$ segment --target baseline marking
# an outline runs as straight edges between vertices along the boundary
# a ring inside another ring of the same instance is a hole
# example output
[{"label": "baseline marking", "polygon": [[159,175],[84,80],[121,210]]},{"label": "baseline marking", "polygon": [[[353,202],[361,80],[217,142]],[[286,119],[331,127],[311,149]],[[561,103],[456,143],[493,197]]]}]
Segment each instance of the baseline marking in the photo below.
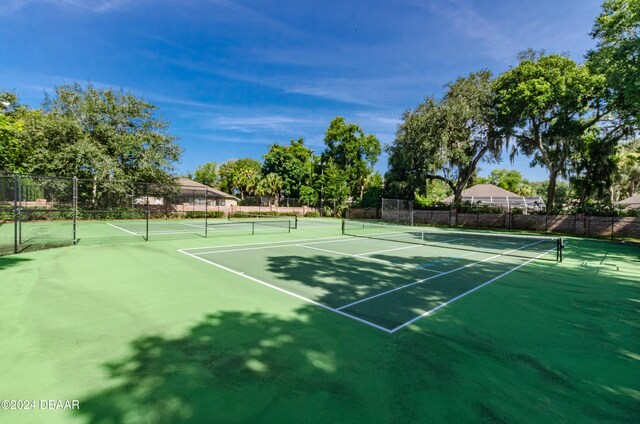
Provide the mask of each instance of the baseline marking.
[{"label": "baseline marking", "polygon": [[485,286],[511,273],[528,264],[534,260],[539,258],[549,253],[555,249],[550,249],[549,251],[542,253],[534,258],[530,259],[523,263],[486,282],[467,291],[461,294],[414,318],[406,322],[395,328],[390,331],[392,333],[401,329],[426,316],[440,309]]},{"label": "baseline marking", "polygon": [[388,329],[353,315],[343,312],[313,300],[289,291],[258,279],[241,272],[232,269],[184,251],[185,250],[178,250],[179,252],[219,268],[250,280],[252,281],[279,291],[304,301],[355,320],[385,332],[389,333],[392,332]]},{"label": "baseline marking", "polygon": [[[437,275],[420,280],[382,292],[337,308],[339,310],[344,309],[369,300],[400,290],[428,281],[432,279],[453,273],[462,269],[467,268],[480,263],[485,262],[498,257],[506,255],[514,251],[523,249],[532,245],[540,243],[545,240],[541,240],[533,243],[492,256],[454,269],[449,271],[443,272]],[[537,258],[549,253],[549,251],[538,256]]]}]

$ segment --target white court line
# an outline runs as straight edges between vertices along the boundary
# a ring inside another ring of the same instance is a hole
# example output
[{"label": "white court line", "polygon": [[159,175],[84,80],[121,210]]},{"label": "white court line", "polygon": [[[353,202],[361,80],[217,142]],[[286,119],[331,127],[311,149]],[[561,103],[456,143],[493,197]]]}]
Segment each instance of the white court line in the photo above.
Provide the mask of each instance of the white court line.
[{"label": "white court line", "polygon": [[340,226],[327,225],[313,226],[304,226],[306,225],[301,226],[299,225],[298,229],[304,229],[302,230],[311,229],[320,229],[318,228],[327,229],[331,229],[340,230]]},{"label": "white court line", "polygon": [[186,230],[179,230],[165,231],[161,231],[157,230],[159,231],[149,231],[149,235],[161,235],[180,234],[194,234],[193,230],[190,231]]},{"label": "white court line", "polygon": [[353,255],[357,257],[369,255],[382,253],[386,252],[402,250],[420,247],[424,247],[424,245],[413,245],[409,246],[401,247],[398,248],[381,250],[369,252],[362,253]]},{"label": "white court line", "polygon": [[[179,249],[177,250],[196,250],[205,249],[222,248],[242,246],[253,246],[269,244],[276,245],[280,245],[284,243],[291,243],[291,240],[286,240],[284,241],[276,242],[272,241],[266,242],[248,243],[240,244],[233,244],[217,246],[210,246],[189,248]],[[343,236],[331,236],[333,237],[316,238],[318,237],[307,239],[299,239],[294,241],[298,242],[305,241],[324,240],[337,239],[354,239],[353,237]]]},{"label": "white court line", "polygon": [[192,224],[190,223],[178,222],[177,224],[188,226],[195,227],[204,230],[205,226],[203,225]]},{"label": "white court line", "polygon": [[[417,244],[407,247],[396,248],[370,252],[362,253],[354,256],[363,256],[372,254],[376,254],[386,252],[406,249],[418,247],[439,247],[431,243],[426,243],[422,244]],[[445,243],[462,239],[463,238],[456,238],[452,239],[446,240],[436,243]],[[443,246],[446,248],[458,250],[454,247]],[[394,241],[393,239],[389,241]],[[423,242],[426,240],[422,240]]]},{"label": "white court line", "polygon": [[[420,280],[382,292],[337,308],[339,310],[344,309],[369,300],[406,288],[428,281],[435,278],[450,274],[452,273],[471,266],[488,261],[495,258],[506,255],[514,251],[523,249],[539,243],[545,240],[541,240],[525,246],[492,256],[454,269],[446,272]],[[546,252],[537,257],[543,256]]]},{"label": "white court line", "polygon": [[[264,246],[244,248],[201,252],[196,252],[195,254],[199,255],[221,253],[244,251],[265,249],[269,249],[287,247],[302,247],[310,245],[323,244],[329,243],[350,242],[354,242],[363,241],[363,239],[359,239],[351,237],[344,239],[314,242],[302,244],[296,243],[275,245],[271,246]],[[316,239],[306,239],[309,240],[318,240]],[[303,241],[302,239],[297,241]]]},{"label": "white court line", "polygon": [[[419,267],[417,266],[400,264],[385,260],[352,254],[325,249],[310,247],[309,244],[305,245],[299,244],[297,246],[309,249],[335,254],[343,256],[354,257],[363,260],[367,260],[381,263],[395,267],[399,267],[407,269],[416,269]],[[424,271],[431,272],[441,274],[442,272],[434,270],[426,269],[420,269]]]},{"label": "white court line", "polygon": [[276,286],[232,269],[184,251],[185,250],[178,250],[179,252],[219,268],[250,280],[260,284],[290,295],[304,301],[355,320],[385,332],[390,333],[389,329],[383,327],[363,319],[330,307],[326,305]]},{"label": "white court line", "polygon": [[530,259],[523,263],[484,283],[455,297],[420,315],[406,322],[395,328],[390,331],[392,333],[401,329],[426,316],[436,311],[441,308],[446,306],[475,291],[491,283],[528,264],[534,260],[539,258],[549,253],[555,249],[550,249],[550,250],[539,255],[534,258]]},{"label": "white court line", "polygon": [[142,236],[142,234],[136,233],[125,229],[115,225],[107,222],[106,224],[117,229],[133,235],[138,236]]}]

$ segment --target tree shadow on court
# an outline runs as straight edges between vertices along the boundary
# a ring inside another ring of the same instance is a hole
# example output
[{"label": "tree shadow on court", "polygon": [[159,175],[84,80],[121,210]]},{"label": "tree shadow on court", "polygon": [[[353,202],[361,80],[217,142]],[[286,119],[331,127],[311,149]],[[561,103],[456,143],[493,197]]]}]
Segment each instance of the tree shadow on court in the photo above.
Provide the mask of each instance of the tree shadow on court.
[{"label": "tree shadow on court", "polygon": [[0,271],[1,271],[10,267],[22,264],[26,262],[31,260],[31,259],[13,256],[8,256],[4,257],[0,257]]},{"label": "tree shadow on court", "polygon": [[89,423],[246,423],[328,423],[392,423],[446,421],[478,422],[557,421],[581,421],[585,418],[618,421],[631,418],[637,411],[633,397],[579,374],[568,373],[562,362],[543,359],[544,354],[529,352],[525,347],[507,343],[494,334],[441,316],[431,322],[429,328],[413,328],[391,335],[355,323],[312,306],[304,306],[291,319],[260,313],[223,312],[209,315],[180,336],[148,335],[132,342],[130,355],[106,364],[112,386],[80,399],[81,408],[76,414]]},{"label": "tree shadow on court", "polygon": [[[92,423],[135,423],[284,422],[307,422],[311,423],[412,422],[427,413],[417,393],[428,391],[436,393],[444,381],[462,383],[464,376],[458,374],[453,366],[437,354],[415,348],[409,339],[401,337],[389,339],[387,334],[360,326],[345,325],[343,316],[329,315],[319,308],[308,306],[298,310],[297,316],[289,319],[261,313],[222,312],[210,315],[187,331],[185,335],[173,338],[156,335],[140,338],[131,344],[132,352],[128,357],[105,364],[113,384],[110,388],[81,399],[79,415]],[[454,349],[444,346],[437,349],[451,359],[462,358]],[[420,375],[413,375],[416,369],[422,370]]]},{"label": "tree shadow on court", "polygon": [[461,269],[450,274],[440,275],[423,269],[415,268],[415,264],[428,262],[430,258],[418,256],[402,257],[378,254],[373,257],[384,262],[365,261],[359,258],[347,257],[336,257],[319,254],[307,256],[288,255],[288,256],[276,255],[268,258],[268,270],[277,276],[279,281],[286,281],[290,290],[295,291],[298,287],[313,288],[315,295],[312,299],[330,307],[339,308],[367,298],[371,299],[340,310],[367,320],[388,329],[392,329],[475,288],[491,279],[511,270],[524,262],[522,258],[499,258],[500,262],[490,261],[477,263],[481,257],[469,258],[458,258],[441,269],[446,270]]},{"label": "tree shadow on court", "polygon": [[[637,356],[640,346],[633,336],[640,328],[632,301],[615,307],[612,302],[619,296],[634,298],[638,288],[630,286],[615,295],[606,293],[611,284],[593,289],[578,278],[567,283],[554,267],[534,264],[518,277],[528,279],[526,284],[511,283],[483,298],[480,309],[456,304],[456,313],[439,313],[391,335],[309,304],[281,315],[225,311],[210,314],[178,336],[152,334],[132,341],[130,354],[105,364],[111,386],[82,398],[77,416],[90,423],[279,423],[286,422],[305,423],[508,422],[634,422],[640,413],[637,404]],[[319,256],[271,257],[270,268],[282,278],[291,278],[313,287],[326,287],[327,278],[346,281],[331,288],[347,297],[352,291],[348,284],[362,284],[362,262],[355,258],[330,258]],[[405,275],[403,270],[371,262],[376,289],[389,288],[385,281]],[[423,294],[416,290],[400,308],[409,311],[424,303]],[[477,275],[485,281],[491,265],[485,264],[477,268]],[[316,300],[327,302],[336,299],[327,293]],[[435,295],[449,297],[445,286]]]}]

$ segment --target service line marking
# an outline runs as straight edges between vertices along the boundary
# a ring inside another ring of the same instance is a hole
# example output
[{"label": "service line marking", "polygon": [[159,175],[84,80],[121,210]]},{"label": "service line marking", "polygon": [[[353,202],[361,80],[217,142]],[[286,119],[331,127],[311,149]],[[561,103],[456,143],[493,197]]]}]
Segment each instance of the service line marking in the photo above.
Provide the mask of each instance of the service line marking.
[{"label": "service line marking", "polygon": [[328,306],[290,291],[263,281],[256,278],[206,259],[179,249],[179,252],[224,270],[262,285],[266,286],[304,301],[352,319],[375,328],[388,333],[392,332],[389,329],[363,319]]},{"label": "service line marking", "polygon": [[[340,310],[345,309],[350,307],[373,299],[400,290],[443,276],[453,273],[458,271],[496,258],[502,256],[504,256],[514,251],[523,249],[543,241],[541,240],[518,248],[510,250],[506,252],[497,254],[475,262],[470,263],[460,267],[444,272],[440,272],[439,274],[401,286],[364,298],[338,308],[336,309]],[[549,252],[545,252],[539,256],[542,256]]]},{"label": "service line marking", "polygon": [[416,317],[406,322],[395,328],[390,331],[392,333],[397,331],[428,315],[446,306],[491,283],[513,272],[535,260],[549,253],[555,249],[550,249],[549,251],[542,253],[534,258],[532,258],[521,264],[501,274],[496,277],[459,295]]},{"label": "service line marking", "polygon": [[[382,259],[374,258],[363,256],[325,249],[318,248],[309,246],[309,244],[304,245],[302,244],[297,245],[297,246],[309,249],[343,256],[352,257],[359,258],[357,259],[372,261],[382,263],[391,266],[395,267],[399,267],[407,269],[418,269],[418,265],[408,265],[396,263]],[[440,274],[443,272],[427,269],[423,269],[426,271]]]}]

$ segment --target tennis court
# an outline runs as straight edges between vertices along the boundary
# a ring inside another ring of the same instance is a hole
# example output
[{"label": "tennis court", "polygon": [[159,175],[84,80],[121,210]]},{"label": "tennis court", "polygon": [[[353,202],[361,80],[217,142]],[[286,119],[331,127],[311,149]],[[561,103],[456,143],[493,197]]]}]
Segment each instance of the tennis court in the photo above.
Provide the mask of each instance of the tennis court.
[{"label": "tennis court", "polygon": [[557,239],[549,237],[519,236],[433,230],[345,221],[343,225],[344,238],[294,243],[284,243],[180,249],[182,253],[257,283],[264,285],[386,332],[395,332],[482,287],[518,270],[534,260],[556,260]]},{"label": "tennis court", "polygon": [[[74,411],[1,411],[0,422],[266,422],[302,421],[311,423],[410,422],[636,422],[640,414],[639,357],[640,251],[637,245],[575,238],[565,240],[564,261],[557,261],[557,238],[545,236],[386,225],[367,222],[320,218],[298,218],[297,228],[261,226],[264,218],[244,218],[243,222],[215,220],[206,228],[203,220],[149,220],[149,241],[145,241],[147,220],[130,220],[78,222],[78,245],[0,257],[0,339],[0,372],[11,385],[0,386],[0,399],[78,399],[81,409]],[[57,223],[67,238],[71,223],[27,222],[25,227]]]}]

